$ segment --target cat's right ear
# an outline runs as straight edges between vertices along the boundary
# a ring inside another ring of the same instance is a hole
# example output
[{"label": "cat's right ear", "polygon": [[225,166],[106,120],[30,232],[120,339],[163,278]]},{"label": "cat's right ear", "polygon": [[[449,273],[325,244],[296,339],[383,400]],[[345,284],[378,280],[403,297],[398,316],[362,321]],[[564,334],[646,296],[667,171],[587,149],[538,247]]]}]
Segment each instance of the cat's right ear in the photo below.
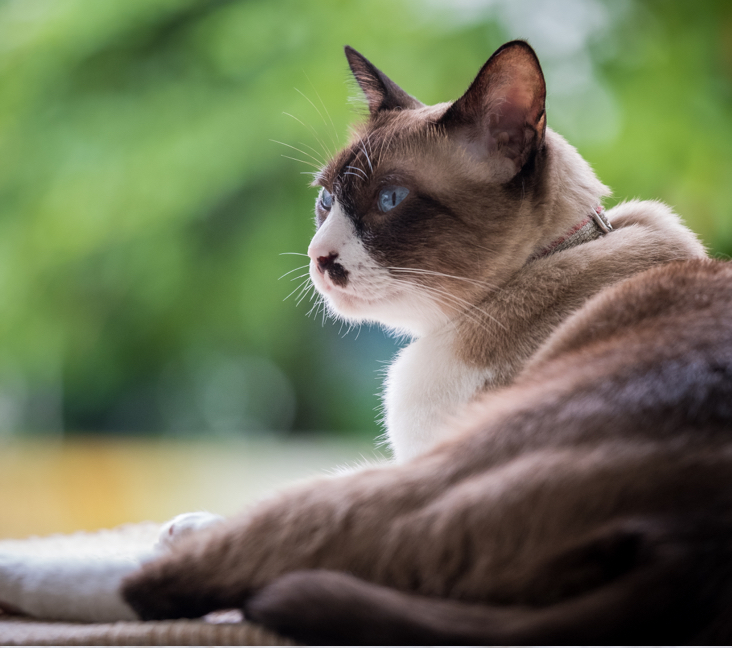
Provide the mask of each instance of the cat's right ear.
[{"label": "cat's right ear", "polygon": [[403,90],[362,55],[349,46],[345,46],[345,54],[352,72],[358,84],[363,91],[368,102],[370,114],[374,115],[381,111],[420,108],[423,104]]},{"label": "cat's right ear", "polygon": [[507,173],[506,180],[518,173],[543,142],[546,126],[545,104],[546,92],[544,77],[537,57],[533,49],[524,41],[512,41],[502,46],[490,57],[464,95],[452,104],[439,122],[450,131],[459,133],[479,156],[489,156],[502,160]]}]

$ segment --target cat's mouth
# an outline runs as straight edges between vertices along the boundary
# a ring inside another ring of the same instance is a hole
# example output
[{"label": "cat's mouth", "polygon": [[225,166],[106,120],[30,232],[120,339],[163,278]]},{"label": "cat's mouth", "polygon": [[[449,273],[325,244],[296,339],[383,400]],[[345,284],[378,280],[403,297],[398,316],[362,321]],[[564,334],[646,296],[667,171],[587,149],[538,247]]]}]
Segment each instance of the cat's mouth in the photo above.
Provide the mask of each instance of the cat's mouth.
[{"label": "cat's mouth", "polygon": [[323,272],[313,263],[310,272],[314,286],[331,304],[336,311],[345,316],[365,315],[363,311],[372,306],[383,303],[385,299],[383,295],[371,295],[368,290],[360,289],[347,270],[337,263]]}]

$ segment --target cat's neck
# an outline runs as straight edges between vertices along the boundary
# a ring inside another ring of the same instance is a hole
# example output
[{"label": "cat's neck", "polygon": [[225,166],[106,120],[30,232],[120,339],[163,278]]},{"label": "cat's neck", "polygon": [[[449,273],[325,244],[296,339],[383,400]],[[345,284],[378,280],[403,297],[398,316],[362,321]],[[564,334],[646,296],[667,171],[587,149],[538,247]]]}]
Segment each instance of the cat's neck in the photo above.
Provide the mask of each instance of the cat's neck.
[{"label": "cat's neck", "polygon": [[547,127],[546,137],[547,157],[544,182],[546,199],[536,224],[537,230],[532,255],[548,248],[556,241],[560,240],[591,216],[601,203],[602,198],[610,194],[610,189],[600,182],[589,165],[565,139]]}]

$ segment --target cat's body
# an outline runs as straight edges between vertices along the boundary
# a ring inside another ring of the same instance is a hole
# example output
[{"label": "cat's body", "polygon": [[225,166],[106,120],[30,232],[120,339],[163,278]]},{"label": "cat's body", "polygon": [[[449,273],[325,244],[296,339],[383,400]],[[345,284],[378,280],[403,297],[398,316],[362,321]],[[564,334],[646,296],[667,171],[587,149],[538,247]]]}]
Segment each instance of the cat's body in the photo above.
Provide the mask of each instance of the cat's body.
[{"label": "cat's body", "polygon": [[446,643],[465,644],[728,643],[732,636],[732,330],[732,265],[704,260],[672,264],[643,273],[596,296],[556,332],[513,385],[482,399],[453,430],[453,438],[415,460],[301,486],[208,533],[147,567],[126,584],[126,598],[144,618],[197,616],[213,609],[244,605],[246,616],[308,643]]},{"label": "cat's body", "polygon": [[453,104],[422,106],[350,48],[349,63],[368,100],[371,117],[360,133],[315,179],[322,189],[316,208],[318,230],[309,248],[312,279],[337,314],[350,320],[373,320],[414,337],[389,370],[385,391],[386,429],[398,463],[305,485],[259,505],[246,515],[183,541],[127,579],[123,596],[142,618],[196,616],[218,608],[244,606],[249,617],[305,641],[345,643],[555,643],[729,641],[732,632],[721,609],[730,598],[732,476],[732,267],[705,259],[701,245],[669,209],[657,203],[629,202],[602,215],[600,200],[607,191],[574,149],[545,126],[543,77],[533,51],[523,42],[509,43],[492,56],[464,96]]},{"label": "cat's body", "polygon": [[404,349],[389,369],[384,397],[388,438],[397,458],[401,460],[414,457],[450,435],[449,417],[486,391],[510,384],[526,362],[558,325],[590,297],[609,285],[665,261],[703,256],[703,250],[694,236],[680,225],[677,217],[666,207],[658,203],[633,201],[610,210],[607,215],[615,230],[607,236],[526,265],[498,290],[490,291],[463,320],[417,339]]}]

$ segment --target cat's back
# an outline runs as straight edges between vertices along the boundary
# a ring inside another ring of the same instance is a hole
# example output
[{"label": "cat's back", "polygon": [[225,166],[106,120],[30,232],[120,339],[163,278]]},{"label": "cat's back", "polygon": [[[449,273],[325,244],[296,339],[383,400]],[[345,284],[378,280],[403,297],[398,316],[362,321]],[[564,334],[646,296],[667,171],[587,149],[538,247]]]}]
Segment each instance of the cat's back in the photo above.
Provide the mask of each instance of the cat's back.
[{"label": "cat's back", "polygon": [[[716,260],[698,259],[664,264],[601,291],[570,317],[546,341],[517,378],[514,386],[483,398],[464,419],[470,427],[501,428],[501,438],[486,443],[503,447],[508,437],[513,437],[511,457],[532,448],[580,443],[601,444],[609,440],[644,439],[662,443],[683,437],[693,443],[708,443],[711,435],[732,432],[732,264]],[[491,463],[499,456],[490,449]]]},{"label": "cat's back", "polygon": [[606,374],[621,366],[632,367],[657,364],[664,361],[689,356],[696,361],[706,354],[713,353],[721,359],[732,353],[732,263],[709,259],[692,259],[668,263],[638,274],[600,292],[569,318],[554,332],[537,352],[523,372],[525,376],[540,370],[551,361],[581,364],[580,357],[592,358],[595,371]]}]

